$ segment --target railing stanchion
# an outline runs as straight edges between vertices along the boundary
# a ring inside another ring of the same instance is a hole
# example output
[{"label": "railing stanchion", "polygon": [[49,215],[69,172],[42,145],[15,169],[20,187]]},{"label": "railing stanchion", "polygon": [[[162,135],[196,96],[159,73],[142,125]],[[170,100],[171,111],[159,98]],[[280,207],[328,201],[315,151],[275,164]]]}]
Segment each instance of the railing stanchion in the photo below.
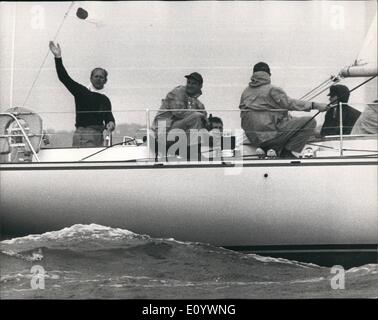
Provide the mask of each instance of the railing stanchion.
[{"label": "railing stanchion", "polygon": [[342,111],[342,107],[343,103],[341,101],[339,104],[339,120],[340,136],[340,156],[343,156],[343,126]]},{"label": "railing stanchion", "polygon": [[147,141],[148,155],[148,159],[151,159],[150,150],[150,111],[147,107],[146,112],[146,120],[147,136]]}]

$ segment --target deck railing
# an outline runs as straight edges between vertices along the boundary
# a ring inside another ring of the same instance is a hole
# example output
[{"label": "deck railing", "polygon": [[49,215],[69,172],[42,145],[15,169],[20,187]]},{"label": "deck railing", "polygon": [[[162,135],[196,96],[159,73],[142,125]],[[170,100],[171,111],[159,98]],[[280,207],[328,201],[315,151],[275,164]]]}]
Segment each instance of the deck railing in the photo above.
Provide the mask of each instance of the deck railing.
[{"label": "deck railing", "polygon": [[12,118],[14,122],[15,122],[22,133],[23,138],[24,138],[33,154],[37,162],[39,162],[40,161],[36,151],[31,143],[27,133],[25,132],[24,128],[17,117],[14,114],[10,113],[0,113],[0,116],[8,116]]},{"label": "deck railing", "polygon": [[[174,111],[197,112],[202,110],[190,109],[167,109],[163,110],[158,108],[149,108],[144,110],[133,109],[125,110],[113,110],[117,126],[122,126],[127,127],[130,123],[125,123],[129,119],[139,119],[134,133],[129,134],[127,135],[135,136],[138,132],[137,128],[143,128],[143,133],[145,133],[145,144],[147,147],[149,160],[153,158],[151,144],[153,143],[152,138],[155,134],[152,129],[153,120],[158,112],[167,111]],[[211,114],[222,119],[224,124],[225,131],[232,132],[237,130],[241,131],[240,124],[240,109],[206,109],[207,115]],[[32,153],[36,161],[39,161],[39,157],[28,136],[23,126],[17,118],[17,115],[5,112],[0,114],[0,116],[8,116],[12,118],[21,132],[27,145]],[[339,103],[339,110],[340,108],[339,117],[340,127],[338,141],[339,139],[339,148],[338,152],[340,157],[344,156],[345,135],[342,129],[343,125],[343,115],[345,103]],[[70,114],[71,118],[73,118],[74,112],[37,112],[45,120],[44,118],[49,119],[50,123],[58,120],[54,119],[55,115],[60,119],[63,114]],[[122,143],[122,137],[126,135],[121,133],[116,129],[115,134],[117,144]],[[287,112],[287,110],[281,109],[275,109],[274,112]],[[0,135],[0,137],[9,137],[9,135]],[[349,103],[347,104],[351,106],[355,104]],[[62,147],[60,146],[52,146],[55,147]],[[112,139],[109,140],[111,143]]]}]

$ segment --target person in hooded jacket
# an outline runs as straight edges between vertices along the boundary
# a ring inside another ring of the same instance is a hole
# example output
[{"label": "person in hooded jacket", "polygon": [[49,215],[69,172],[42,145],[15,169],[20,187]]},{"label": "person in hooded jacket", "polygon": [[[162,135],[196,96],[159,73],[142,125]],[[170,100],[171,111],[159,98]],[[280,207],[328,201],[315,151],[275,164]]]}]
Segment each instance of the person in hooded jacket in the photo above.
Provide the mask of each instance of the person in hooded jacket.
[{"label": "person in hooded jacket", "polygon": [[310,117],[292,117],[288,111],[308,111],[316,109],[322,112],[326,111],[328,107],[326,104],[298,100],[288,97],[284,90],[271,84],[271,72],[268,64],[264,62],[259,62],[254,66],[251,81],[242,94],[239,107],[241,110],[241,125],[245,133],[252,145],[266,152],[272,149],[281,157],[294,158],[293,152],[300,153],[304,147],[309,137],[313,135],[316,125],[316,121]]},{"label": "person in hooded jacket", "polygon": [[348,87],[343,85],[334,85],[330,87],[330,91],[328,95],[332,108],[326,112],[325,116],[325,120],[320,132],[321,136],[336,135],[340,135],[340,103],[342,103],[342,129],[343,135],[350,135],[354,125],[361,113],[357,110],[346,104],[344,104],[348,102],[350,94]]}]

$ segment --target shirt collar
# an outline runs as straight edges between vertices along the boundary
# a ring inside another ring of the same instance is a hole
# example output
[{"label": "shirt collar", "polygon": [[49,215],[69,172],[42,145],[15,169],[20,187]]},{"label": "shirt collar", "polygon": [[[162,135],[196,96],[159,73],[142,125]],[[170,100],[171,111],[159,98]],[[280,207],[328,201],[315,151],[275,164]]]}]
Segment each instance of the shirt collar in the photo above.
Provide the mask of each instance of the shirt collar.
[{"label": "shirt collar", "polygon": [[92,84],[91,82],[87,87],[88,90],[92,92],[100,93],[101,94],[106,95],[104,88],[100,89],[96,89]]}]

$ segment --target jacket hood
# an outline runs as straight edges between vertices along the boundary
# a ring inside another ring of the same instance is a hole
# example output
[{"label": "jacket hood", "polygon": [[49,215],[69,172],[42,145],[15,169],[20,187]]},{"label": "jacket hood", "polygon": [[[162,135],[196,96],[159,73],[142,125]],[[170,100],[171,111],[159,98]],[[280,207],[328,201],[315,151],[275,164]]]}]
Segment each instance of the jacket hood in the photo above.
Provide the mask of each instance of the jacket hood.
[{"label": "jacket hood", "polygon": [[257,87],[262,85],[269,84],[271,83],[271,79],[269,74],[267,72],[261,71],[256,71],[258,72],[254,72],[251,78],[251,82],[249,84],[250,87]]}]

